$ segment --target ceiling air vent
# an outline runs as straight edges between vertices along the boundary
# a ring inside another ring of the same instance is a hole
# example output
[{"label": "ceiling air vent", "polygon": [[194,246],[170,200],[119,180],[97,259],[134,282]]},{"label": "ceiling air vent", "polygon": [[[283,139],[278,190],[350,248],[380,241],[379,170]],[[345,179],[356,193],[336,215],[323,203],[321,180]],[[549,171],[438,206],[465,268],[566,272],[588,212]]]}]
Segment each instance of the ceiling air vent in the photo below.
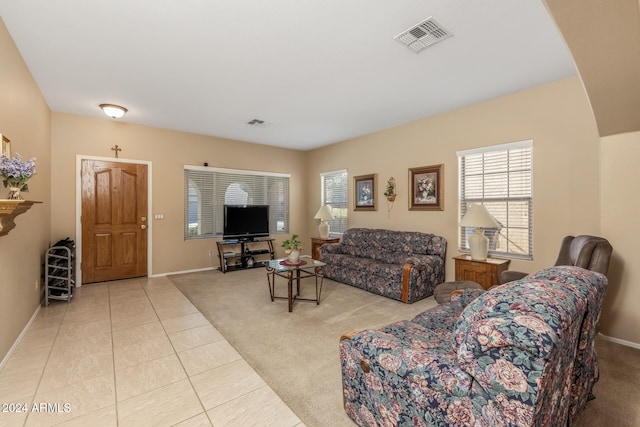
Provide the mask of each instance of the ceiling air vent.
[{"label": "ceiling air vent", "polygon": [[258,127],[265,127],[269,124],[266,121],[258,119],[253,119],[249,121],[248,120],[247,124]]},{"label": "ceiling air vent", "polygon": [[454,35],[437,22],[433,17],[430,17],[417,24],[394,37],[395,40],[397,40],[417,53],[434,44],[453,36]]}]

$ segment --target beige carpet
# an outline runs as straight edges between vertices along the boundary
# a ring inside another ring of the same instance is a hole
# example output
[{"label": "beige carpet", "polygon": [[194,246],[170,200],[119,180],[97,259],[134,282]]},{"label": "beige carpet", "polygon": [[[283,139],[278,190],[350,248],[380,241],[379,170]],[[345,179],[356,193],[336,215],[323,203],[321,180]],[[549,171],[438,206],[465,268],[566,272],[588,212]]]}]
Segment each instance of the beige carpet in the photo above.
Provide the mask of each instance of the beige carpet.
[{"label": "beige carpet", "polygon": [[618,344],[599,338],[596,342],[600,372],[600,378],[594,387],[593,392],[596,398],[588,402],[583,412],[579,415],[576,426],[581,427],[640,427],[640,350]]},{"label": "beige carpet", "polygon": [[[325,279],[321,305],[303,301],[296,302],[292,313],[287,312],[287,300],[270,301],[265,269],[257,268],[223,274],[217,271],[210,271],[170,276],[174,283],[211,322],[308,427],[343,426],[355,426],[342,410],[341,380],[338,343],[341,334],[350,330],[379,326],[401,319],[409,319],[436,304],[433,297],[408,305]],[[637,397],[640,393],[640,351],[598,339],[597,346],[600,358],[601,378],[594,390],[597,399],[589,402],[577,425],[582,427],[611,426],[640,426],[640,413]],[[303,297],[312,297],[315,289],[311,278],[303,281]],[[278,295],[286,295],[285,279],[278,279],[276,291]]]},{"label": "beige carpet", "polygon": [[[293,313],[287,312],[287,299],[270,301],[265,268],[223,273],[211,271],[169,276],[175,284],[210,321],[308,427],[323,426],[354,426],[342,408],[341,378],[338,346],[340,335],[352,329],[379,326],[401,319],[408,319],[437,304],[432,297],[410,305],[376,295],[325,279],[320,306],[314,302],[300,301],[294,303]],[[313,279],[303,279],[302,297],[313,297],[315,290]],[[277,277],[276,294],[286,296],[286,280]]]}]

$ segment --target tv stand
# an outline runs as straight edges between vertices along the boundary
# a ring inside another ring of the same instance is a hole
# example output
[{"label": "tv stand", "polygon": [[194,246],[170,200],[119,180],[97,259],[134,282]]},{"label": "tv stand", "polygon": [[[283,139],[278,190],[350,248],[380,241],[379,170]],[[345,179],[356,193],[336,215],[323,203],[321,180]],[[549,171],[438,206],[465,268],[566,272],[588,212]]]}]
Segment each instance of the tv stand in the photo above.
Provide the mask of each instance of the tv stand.
[{"label": "tv stand", "polygon": [[231,239],[216,241],[220,264],[220,269],[222,273],[258,267],[263,267],[269,259],[275,259],[275,254],[273,244],[274,238],[265,238],[243,239]]}]

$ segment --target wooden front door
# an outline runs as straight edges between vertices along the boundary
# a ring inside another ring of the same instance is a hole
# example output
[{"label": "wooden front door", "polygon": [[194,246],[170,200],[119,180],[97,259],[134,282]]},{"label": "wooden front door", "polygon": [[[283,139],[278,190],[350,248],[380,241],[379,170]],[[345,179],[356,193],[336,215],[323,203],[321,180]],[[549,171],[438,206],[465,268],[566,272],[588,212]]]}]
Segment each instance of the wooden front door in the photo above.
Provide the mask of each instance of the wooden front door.
[{"label": "wooden front door", "polygon": [[93,160],[84,159],[81,167],[82,195],[82,283],[109,281],[147,275],[147,228],[148,224],[147,181],[147,165]]}]

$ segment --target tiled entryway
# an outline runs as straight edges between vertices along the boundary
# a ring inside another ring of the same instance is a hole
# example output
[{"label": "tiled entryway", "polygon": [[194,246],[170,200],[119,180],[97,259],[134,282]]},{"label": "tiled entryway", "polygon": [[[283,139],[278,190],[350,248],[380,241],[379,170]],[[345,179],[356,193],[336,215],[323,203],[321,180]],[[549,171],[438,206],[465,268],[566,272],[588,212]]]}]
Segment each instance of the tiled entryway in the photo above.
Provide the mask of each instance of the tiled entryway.
[{"label": "tiled entryway", "polygon": [[0,374],[0,400],[4,411],[0,413],[0,426],[186,426],[304,426],[297,417],[181,292],[165,277],[128,280],[83,286],[77,289],[71,303],[55,301],[48,307],[43,307]]}]

